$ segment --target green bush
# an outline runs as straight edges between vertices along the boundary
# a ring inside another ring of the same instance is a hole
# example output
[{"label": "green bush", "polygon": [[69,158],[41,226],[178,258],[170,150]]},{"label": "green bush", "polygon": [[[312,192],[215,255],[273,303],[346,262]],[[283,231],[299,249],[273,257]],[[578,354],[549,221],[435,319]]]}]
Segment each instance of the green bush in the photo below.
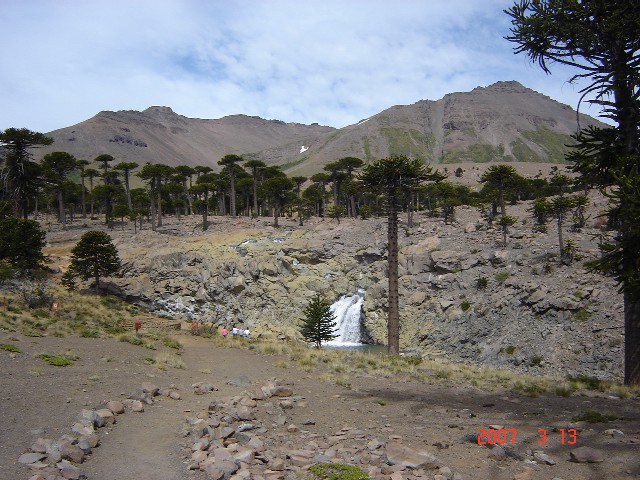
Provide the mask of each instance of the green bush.
[{"label": "green bush", "polygon": [[471,307],[471,303],[465,300],[465,301],[462,302],[460,306],[463,312],[464,312],[468,311]]},{"label": "green bush", "polygon": [[572,418],[572,421],[575,422],[585,421],[589,423],[605,423],[616,420],[620,417],[614,414],[603,414],[597,411],[589,410],[578,415]]},{"label": "green bush", "polygon": [[71,354],[55,355],[42,354],[38,356],[50,365],[63,367],[72,365],[79,357]]},{"label": "green bush", "polygon": [[3,344],[1,345],[0,346],[0,350],[6,351],[14,353],[21,353],[21,351],[17,346],[10,344]]},{"label": "green bush", "polygon": [[476,280],[476,289],[479,290],[483,290],[487,288],[488,284],[488,280],[487,278],[482,276],[483,277],[478,277]]},{"label": "green bush", "polygon": [[357,466],[344,464],[326,463],[319,463],[309,467],[309,472],[313,474],[316,478],[323,480],[368,480],[369,478],[367,474]]},{"label": "green bush", "polygon": [[497,282],[502,283],[506,281],[509,277],[510,276],[509,272],[505,271],[501,271],[501,272],[496,273],[495,278]]}]

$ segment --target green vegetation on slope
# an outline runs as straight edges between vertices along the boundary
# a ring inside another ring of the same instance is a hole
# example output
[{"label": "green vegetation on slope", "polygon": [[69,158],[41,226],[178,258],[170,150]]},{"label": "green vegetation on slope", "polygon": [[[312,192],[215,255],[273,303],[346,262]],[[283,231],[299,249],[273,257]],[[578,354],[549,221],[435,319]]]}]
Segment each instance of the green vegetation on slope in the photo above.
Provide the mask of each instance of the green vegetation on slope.
[{"label": "green vegetation on slope", "polygon": [[410,157],[417,157],[432,160],[433,156],[432,150],[436,139],[430,134],[426,134],[415,129],[409,129],[390,127],[384,127],[379,130],[387,139],[389,147],[388,156],[397,156],[404,155]]}]

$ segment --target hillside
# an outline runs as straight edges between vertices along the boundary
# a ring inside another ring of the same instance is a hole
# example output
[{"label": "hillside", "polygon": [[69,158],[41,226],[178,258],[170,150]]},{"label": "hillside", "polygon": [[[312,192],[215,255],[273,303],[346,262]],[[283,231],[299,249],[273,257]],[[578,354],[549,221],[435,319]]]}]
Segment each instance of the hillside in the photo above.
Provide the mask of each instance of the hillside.
[{"label": "hillside", "polygon": [[[119,161],[127,161],[210,166],[217,170],[217,160],[230,152],[265,161],[269,165],[281,165],[289,174],[309,174],[317,172],[327,163],[346,156],[355,156],[368,161],[394,154],[403,154],[422,158],[431,163],[488,162],[562,162],[570,136],[577,129],[576,112],[571,108],[510,80],[476,88],[470,92],[452,93],[437,101],[422,100],[410,105],[394,106],[352,125],[340,129],[316,124],[305,125],[242,115],[229,116],[214,120],[186,118],[167,107],[151,107],[141,112],[135,111],[101,112],[92,118],[73,126],[50,132],[55,141],[53,145],[36,151],[39,156],[55,150],[68,151],[78,158],[91,159],[102,153],[109,153]],[[600,124],[596,119],[581,115],[579,125]]]}]

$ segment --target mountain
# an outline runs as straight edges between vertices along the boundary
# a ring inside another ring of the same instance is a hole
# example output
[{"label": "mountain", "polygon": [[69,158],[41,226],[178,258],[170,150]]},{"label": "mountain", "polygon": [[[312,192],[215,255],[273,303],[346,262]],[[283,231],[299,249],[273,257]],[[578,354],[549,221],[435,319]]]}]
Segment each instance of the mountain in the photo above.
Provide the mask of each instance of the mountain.
[{"label": "mountain", "polygon": [[[309,174],[320,171],[327,163],[346,156],[354,156],[369,161],[395,154],[420,157],[431,163],[484,162],[562,162],[568,144],[577,127],[576,112],[570,107],[512,81],[474,88],[471,92],[451,93],[437,101],[421,100],[411,105],[394,106],[352,125],[340,129],[314,124],[306,125],[243,115],[234,115],[212,120],[189,118],[175,113],[171,108],[155,106],[142,111],[104,111],[79,124],[50,132],[55,144],[38,150],[37,155],[59,150],[66,151],[77,157],[90,160],[103,153],[110,153],[118,161],[127,161],[210,166],[218,170],[217,161],[226,154],[234,153],[261,160],[270,165],[280,165],[290,174]],[[580,115],[580,126],[603,123],[585,115]]]}]

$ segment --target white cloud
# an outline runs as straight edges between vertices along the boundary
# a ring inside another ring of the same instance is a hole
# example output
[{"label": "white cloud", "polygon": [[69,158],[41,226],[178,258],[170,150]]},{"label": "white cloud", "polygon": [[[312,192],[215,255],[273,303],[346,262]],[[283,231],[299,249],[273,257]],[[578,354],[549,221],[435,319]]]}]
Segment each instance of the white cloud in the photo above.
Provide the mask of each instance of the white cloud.
[{"label": "white cloud", "polygon": [[502,38],[508,31],[508,17],[501,11],[512,3],[506,0],[399,1],[363,0],[340,1],[248,0],[203,2],[190,0],[176,2],[72,0],[56,2],[44,0],[13,1],[0,10],[0,43],[12,46],[5,49],[3,74],[0,79],[3,107],[0,111],[0,129],[17,126],[45,132],[80,122],[101,110],[143,109],[151,105],[167,105],[185,116],[213,118],[240,113],[303,123],[317,122],[338,127],[357,122],[393,105],[438,98],[451,91],[463,91],[500,80],[513,79],[575,107],[578,95],[564,84],[567,72],[549,78],[521,57],[512,55],[512,45]]}]

